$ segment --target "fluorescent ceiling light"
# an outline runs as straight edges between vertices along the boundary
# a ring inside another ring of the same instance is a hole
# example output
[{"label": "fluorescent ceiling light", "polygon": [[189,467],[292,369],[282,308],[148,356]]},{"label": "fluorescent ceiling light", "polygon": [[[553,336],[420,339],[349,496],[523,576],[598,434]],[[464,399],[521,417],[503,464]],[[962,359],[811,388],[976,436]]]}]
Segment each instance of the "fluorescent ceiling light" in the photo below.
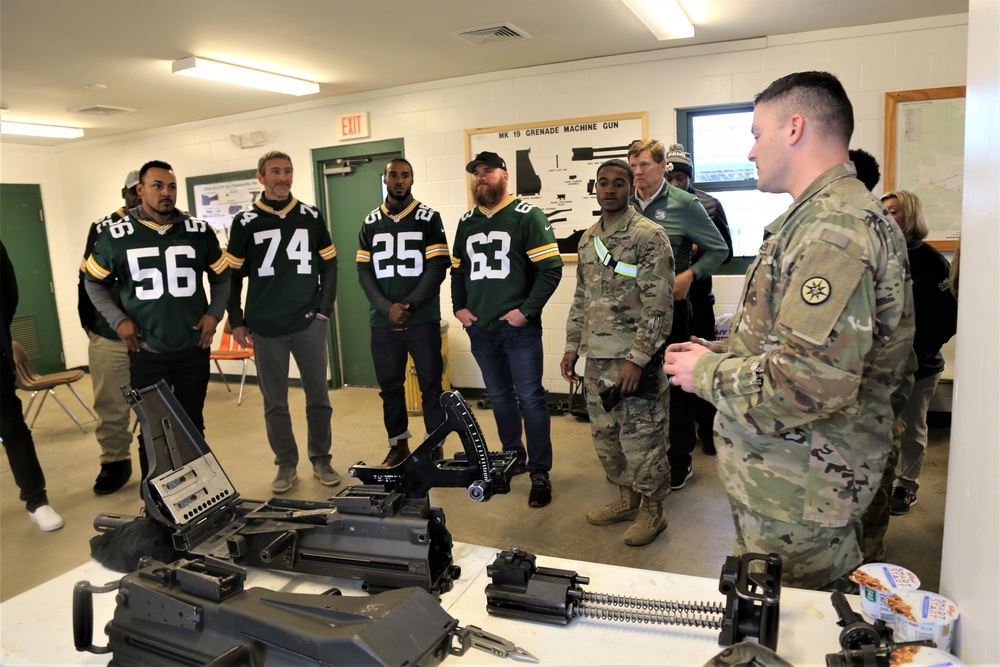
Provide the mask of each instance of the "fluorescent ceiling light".
[{"label": "fluorescent ceiling light", "polygon": [[693,37],[695,33],[693,26],[677,0],[621,0],[625,5],[634,13],[659,40],[666,40]]},{"label": "fluorescent ceiling light", "polygon": [[59,126],[2,120],[0,123],[0,133],[15,135],[70,139],[84,137],[84,131],[78,127]]},{"label": "fluorescent ceiling light", "polygon": [[172,65],[173,73],[265,90],[298,96],[318,93],[320,88],[318,83],[263,71],[214,61],[192,56],[174,61]]}]

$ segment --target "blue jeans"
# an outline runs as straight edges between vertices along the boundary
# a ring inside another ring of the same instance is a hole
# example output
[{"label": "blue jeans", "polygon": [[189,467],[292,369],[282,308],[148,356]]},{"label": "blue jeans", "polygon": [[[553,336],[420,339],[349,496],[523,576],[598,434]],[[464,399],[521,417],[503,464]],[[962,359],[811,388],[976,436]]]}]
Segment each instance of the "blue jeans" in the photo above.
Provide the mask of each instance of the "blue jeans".
[{"label": "blue jeans", "polygon": [[[515,327],[505,323],[497,332],[486,332],[473,325],[466,329],[470,339],[472,352],[482,373],[486,389],[490,396],[503,450],[516,452],[522,458],[526,457],[530,475],[547,474],[552,467],[552,447],[550,433],[550,416],[542,385],[543,353],[540,327],[530,323],[522,327]],[[522,417],[527,444],[527,456],[522,441]]]},{"label": "blue jeans", "polygon": [[402,439],[409,439],[407,410],[405,396],[405,373],[408,353],[413,359],[422,398],[422,408],[425,433],[430,434],[446,420],[441,403],[443,364],[441,352],[440,322],[434,321],[401,330],[375,327],[371,328],[371,347],[375,371],[383,404],[384,425],[391,445]]},{"label": "blue jeans", "polygon": [[258,380],[263,399],[265,424],[268,440],[275,457],[275,465],[295,467],[300,459],[293,431],[288,404],[289,368],[290,355],[295,358],[305,396],[307,431],[307,456],[312,463],[331,460],[331,442],[332,438],[331,419],[332,414],[327,377],[328,362],[326,341],[328,321],[315,319],[304,330],[288,335],[270,338],[254,334],[255,359],[258,371]]}]

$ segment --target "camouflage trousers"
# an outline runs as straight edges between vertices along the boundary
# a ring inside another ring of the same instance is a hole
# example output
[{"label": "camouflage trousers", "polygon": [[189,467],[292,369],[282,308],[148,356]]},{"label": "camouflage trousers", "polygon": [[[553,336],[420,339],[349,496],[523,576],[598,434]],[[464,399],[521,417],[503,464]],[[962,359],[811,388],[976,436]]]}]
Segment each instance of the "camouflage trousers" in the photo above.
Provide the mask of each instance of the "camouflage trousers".
[{"label": "camouflage trousers", "polygon": [[903,431],[903,424],[901,420],[897,419],[893,427],[894,440],[892,449],[888,457],[880,485],[870,505],[861,518],[864,535],[864,559],[866,563],[875,562],[884,562],[886,555],[886,550],[884,539],[888,529],[890,517],[890,504],[894,483],[896,478],[895,469],[900,453],[900,436]]},{"label": "camouflage trousers", "polygon": [[585,367],[584,382],[595,450],[609,478],[620,486],[626,487],[654,500],[662,500],[669,493],[670,473],[666,447],[666,430],[668,422],[667,402],[668,398],[666,376],[661,378],[657,399],[645,399],[632,396],[623,398],[609,413],[604,410],[599,393],[603,390],[615,384],[625,361],[621,359],[588,359]]},{"label": "camouflage trousers", "polygon": [[731,509],[736,530],[735,554],[752,553],[777,553],[782,561],[782,585],[808,589],[853,592],[853,585],[845,579],[862,561],[860,520],[841,527],[826,527],[783,522],[760,514],[731,501]]}]

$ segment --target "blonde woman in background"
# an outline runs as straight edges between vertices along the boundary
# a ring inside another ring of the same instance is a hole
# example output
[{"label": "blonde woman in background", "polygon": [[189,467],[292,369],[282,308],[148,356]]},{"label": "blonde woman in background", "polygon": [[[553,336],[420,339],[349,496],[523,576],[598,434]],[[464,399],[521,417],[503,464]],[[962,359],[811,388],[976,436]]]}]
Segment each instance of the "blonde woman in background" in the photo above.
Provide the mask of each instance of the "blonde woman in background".
[{"label": "blonde woman in background", "polygon": [[883,195],[881,200],[902,231],[906,240],[913,285],[916,325],[914,348],[918,364],[911,393],[900,416],[906,426],[902,436],[897,482],[890,504],[890,512],[894,515],[906,514],[917,500],[918,478],[923,462],[927,439],[927,411],[944,368],[941,348],[956,332],[957,304],[950,288],[951,265],[937,249],[924,241],[929,232],[920,198],[912,192],[900,190]]}]

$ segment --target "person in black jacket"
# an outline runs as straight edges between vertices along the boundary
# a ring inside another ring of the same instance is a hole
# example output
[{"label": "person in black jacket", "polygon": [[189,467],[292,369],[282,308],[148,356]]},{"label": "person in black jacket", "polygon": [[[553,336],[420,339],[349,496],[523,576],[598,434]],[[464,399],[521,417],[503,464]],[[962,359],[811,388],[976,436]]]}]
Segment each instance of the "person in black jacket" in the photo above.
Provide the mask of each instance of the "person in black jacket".
[{"label": "person in black jacket", "polygon": [[[692,185],[693,163],[691,155],[684,151],[683,145],[676,143],[670,146],[666,157],[668,168],[665,178],[673,185],[696,196],[717,228],[728,248],[728,254],[722,264],[728,263],[733,258],[733,244],[726,214],[720,201],[703,191],[694,189]],[[691,304],[692,312],[689,329],[690,335],[710,340],[715,340],[715,316],[714,309],[715,299],[712,283],[712,276],[708,275],[692,283],[688,298]],[[698,436],[701,440],[703,453],[712,457],[716,454],[713,437],[713,424],[716,411],[712,404],[698,397],[693,397],[694,415]],[[696,248],[691,261],[697,261],[702,253],[701,248]]]},{"label": "person in black jacket", "polygon": [[15,481],[20,490],[20,499],[25,502],[31,519],[42,531],[54,531],[64,526],[63,520],[48,503],[44,474],[38,460],[31,432],[24,420],[21,401],[16,393],[15,380],[16,369],[12,347],[11,326],[19,299],[16,277],[5,246],[0,242],[0,314],[2,318],[0,329],[0,437]]},{"label": "person in black jacket", "polygon": [[913,387],[900,416],[906,425],[901,440],[900,459],[896,485],[890,504],[890,512],[894,515],[906,514],[916,501],[916,494],[919,487],[918,478],[922,466],[927,440],[927,412],[945,365],[940,349],[955,334],[957,326],[957,302],[950,289],[950,264],[940,252],[924,241],[929,232],[923,213],[922,201],[910,191],[900,190],[884,194],[881,200],[902,230],[906,240],[913,284],[916,326],[916,333],[913,346],[918,365],[914,378]]}]

